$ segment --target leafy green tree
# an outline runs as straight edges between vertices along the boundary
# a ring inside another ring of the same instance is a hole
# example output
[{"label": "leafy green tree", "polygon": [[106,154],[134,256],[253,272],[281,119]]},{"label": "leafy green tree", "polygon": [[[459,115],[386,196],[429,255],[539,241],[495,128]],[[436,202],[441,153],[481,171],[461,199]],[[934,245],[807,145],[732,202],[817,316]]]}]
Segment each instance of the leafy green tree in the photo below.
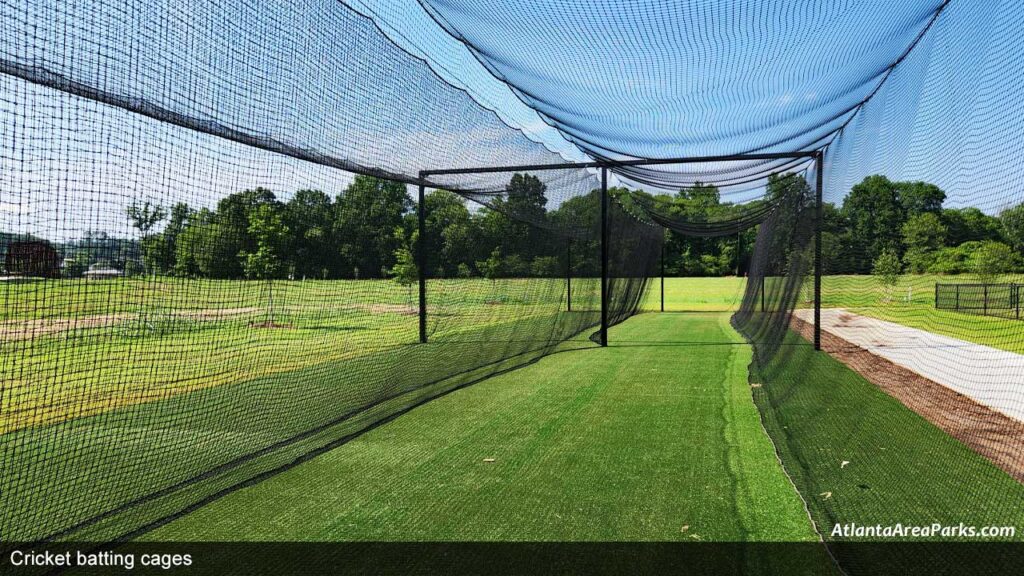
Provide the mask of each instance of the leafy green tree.
[{"label": "leafy green tree", "polygon": [[947,246],[958,246],[967,242],[993,240],[998,240],[1001,236],[1001,225],[998,219],[989,215],[974,207],[969,207],[958,209],[945,209],[942,213],[942,219],[948,230],[947,241]]},{"label": "leafy green tree", "polygon": [[947,229],[935,212],[921,212],[910,217],[904,224],[902,230],[905,249],[904,260],[910,272],[919,273],[926,271],[934,261],[935,252],[944,245]]},{"label": "leafy green tree", "polygon": [[901,232],[904,221],[904,211],[899,196],[897,186],[886,177],[879,175],[869,176],[853,187],[844,200],[842,210],[850,228],[851,250],[859,256],[850,260],[855,272],[864,272],[863,263],[874,263],[886,249],[899,256],[896,251],[902,242]]},{"label": "leafy green tree", "polygon": [[720,205],[720,191],[716,186],[704,184],[698,181],[691,186],[680,189],[677,193],[676,198],[683,210],[690,215],[703,218],[708,216],[714,209]]},{"label": "leafy green tree", "polygon": [[478,261],[476,267],[484,277],[492,281],[492,287],[495,283],[497,278],[501,277],[502,271],[502,256],[500,248],[496,247],[486,260]]},{"label": "leafy green tree", "polygon": [[395,234],[401,242],[400,247],[396,249],[395,258],[395,263],[390,270],[390,274],[399,285],[406,287],[408,305],[412,307],[412,286],[418,282],[419,277],[419,273],[415,258],[410,247],[411,242],[407,241],[405,231],[400,227],[396,229]]},{"label": "leafy green tree", "polygon": [[[848,249],[851,244],[847,222],[841,210],[831,203],[823,203],[822,257],[823,269],[825,274],[839,274],[850,270],[851,266],[850,259],[858,257]],[[754,243],[752,238],[748,245],[749,247]]]},{"label": "leafy green tree", "polygon": [[137,228],[143,236],[147,235],[154,226],[166,218],[167,214],[166,210],[162,206],[152,204],[147,200],[141,205],[134,201],[127,209],[128,216],[132,223],[133,227]]},{"label": "leafy green tree", "polygon": [[[458,269],[459,264],[471,264],[477,252],[477,239],[479,235],[474,228],[474,222],[462,198],[454,193],[444,190],[435,190],[425,196],[426,214],[425,228],[426,232],[425,244],[427,259],[427,269],[435,271],[453,271]],[[444,277],[442,272],[437,277]]]},{"label": "leafy green tree", "polygon": [[920,250],[925,251],[936,250],[944,245],[947,232],[947,228],[936,214],[932,212],[925,212],[913,215],[903,224],[902,231],[904,244],[908,250]]},{"label": "leafy green tree", "polygon": [[1020,269],[1020,256],[1009,246],[1001,242],[991,241],[985,241],[971,254],[970,261],[971,269],[982,283],[992,283],[998,280],[998,276]]},{"label": "leafy green tree", "polygon": [[261,203],[250,212],[250,223],[248,232],[255,241],[255,250],[251,252],[242,251],[239,255],[243,262],[243,268],[248,278],[266,280],[268,298],[267,317],[267,327],[274,327],[273,279],[280,274],[282,267],[281,251],[289,231],[283,220],[280,208],[276,204]]},{"label": "leafy green tree", "polygon": [[545,195],[546,187],[538,177],[532,175],[516,173],[511,178],[506,188],[506,196],[503,203],[505,208],[518,219],[537,222],[543,221],[546,214],[547,199]]},{"label": "leafy green tree", "polygon": [[528,276],[530,269],[529,263],[521,254],[511,254],[506,256],[500,268],[501,274],[506,277],[510,277],[514,278]]},{"label": "leafy green tree", "polygon": [[946,198],[946,193],[933,184],[919,181],[913,182],[898,182],[894,183],[901,204],[905,215],[909,218],[928,213],[939,215],[942,211],[942,205]]},{"label": "leafy green tree", "polygon": [[539,236],[537,226],[547,223],[547,208],[546,187],[537,177],[518,173],[513,175],[506,186],[504,198],[498,198],[489,203],[489,208],[482,210],[479,221],[479,241],[485,246],[497,246],[506,257],[517,255],[526,261],[536,255],[548,252],[550,247],[544,244],[549,238]]},{"label": "leafy green tree", "polygon": [[[550,220],[553,224],[568,229],[597,230],[600,222],[600,190],[593,190],[587,194],[573,197],[564,201],[555,209],[549,213]],[[599,255],[600,251],[600,239],[595,235],[591,238],[572,238],[572,271],[574,275],[587,276],[598,274],[600,269]],[[561,254],[569,248],[564,239],[560,239],[560,246],[551,246],[552,251],[556,250]]]},{"label": "leafy green tree", "polygon": [[159,273],[169,271],[166,264],[168,251],[165,234],[154,234],[143,238],[140,244],[144,269]]},{"label": "leafy green tree", "polygon": [[193,215],[192,209],[185,202],[178,202],[171,207],[169,221],[161,236],[161,245],[159,261],[155,264],[160,271],[171,272],[175,269],[177,251],[176,247],[178,238],[186,228],[190,219]]},{"label": "leafy green tree", "polygon": [[1002,226],[1002,235],[1011,246],[1019,253],[1024,252],[1024,203],[1022,203],[1002,211],[999,215],[999,220]]},{"label": "leafy green tree", "polygon": [[248,232],[255,241],[256,250],[249,252],[243,251],[239,255],[243,262],[243,268],[247,277],[251,279],[262,279],[269,280],[275,277],[281,272],[282,266],[281,251],[289,231],[283,220],[280,210],[271,204],[260,204],[250,214],[250,223]]},{"label": "leafy green tree", "polygon": [[559,263],[559,259],[553,256],[536,256],[533,260],[530,266],[530,271],[533,276],[540,277],[546,277],[548,278],[561,276]]},{"label": "leafy green tree", "polygon": [[342,194],[335,199],[334,231],[339,242],[344,277],[354,277],[357,269],[362,277],[382,277],[394,264],[395,252],[399,245],[392,231],[403,224],[403,215],[414,207],[404,184],[368,176],[358,175]]},{"label": "leafy green tree", "polygon": [[293,261],[296,275],[304,277],[335,277],[340,274],[340,249],[336,241],[334,227],[334,208],[331,197],[319,190],[304,189],[298,191],[284,206],[284,223],[290,232],[287,244],[287,249]]},{"label": "leafy green tree", "polygon": [[894,250],[886,247],[873,262],[872,273],[883,287],[886,288],[888,298],[888,291],[897,284],[902,270],[900,259]]},{"label": "leafy green tree", "polygon": [[166,218],[167,212],[162,206],[152,204],[147,200],[141,205],[134,201],[127,209],[127,214],[133,226],[140,231],[142,239],[141,243],[143,250],[143,263],[149,262],[156,263],[163,248],[162,243],[149,242],[149,233],[153,227]]},{"label": "leafy green tree", "polygon": [[219,277],[227,277],[232,278],[248,276],[245,266],[245,261],[248,255],[258,253],[257,240],[250,231],[252,214],[263,205],[271,205],[278,211],[281,205],[271,190],[260,187],[228,195],[218,202],[216,213],[209,223],[218,225],[216,229],[209,231],[216,234],[223,247],[218,246],[217,250],[229,251],[235,255],[235,263],[232,267],[220,262],[216,265],[223,267]]},{"label": "leafy green tree", "polygon": [[242,272],[236,248],[236,236],[230,228],[215,221],[215,216],[211,211],[203,209],[192,218],[186,228],[179,236],[176,243],[176,253],[175,274],[181,276],[198,276],[210,278],[238,278]]},{"label": "leafy green tree", "polygon": [[973,254],[983,243],[976,241],[967,242],[955,247],[945,247],[935,252],[931,255],[930,260],[927,264],[926,272],[937,274],[959,274],[966,273],[971,271],[970,261]]}]

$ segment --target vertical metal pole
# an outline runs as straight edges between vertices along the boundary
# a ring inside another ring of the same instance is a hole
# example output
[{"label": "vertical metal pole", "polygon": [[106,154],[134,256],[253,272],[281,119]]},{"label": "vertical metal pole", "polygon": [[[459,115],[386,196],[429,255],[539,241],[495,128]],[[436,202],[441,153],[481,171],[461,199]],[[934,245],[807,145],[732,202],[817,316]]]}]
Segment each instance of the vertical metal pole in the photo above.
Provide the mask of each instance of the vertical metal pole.
[{"label": "vertical metal pole", "polygon": [[766,299],[765,294],[765,290],[766,284],[764,275],[762,275],[761,280],[761,311],[762,313],[766,311],[766,305],[765,303]]},{"label": "vertical metal pole", "polygon": [[742,231],[737,233],[736,261],[736,274],[737,278],[740,277],[741,260],[742,252]]},{"label": "vertical metal pole", "polygon": [[816,157],[816,209],[814,269],[814,346],[815,350],[821,350],[821,292],[822,270],[822,238],[823,216],[823,158],[824,152],[819,151]]},{"label": "vertical metal pole", "polygon": [[939,283],[936,283],[934,293],[935,309],[939,310]]},{"label": "vertical metal pole", "polygon": [[1014,298],[1016,310],[1016,319],[1019,320],[1020,318],[1020,285],[1012,284],[1013,288]]},{"label": "vertical metal pole", "polygon": [[571,251],[571,237],[567,237],[567,260],[566,275],[567,297],[567,311],[572,311],[572,302],[571,298],[572,294],[571,281],[572,270]]},{"label": "vertical metal pole", "polygon": [[418,191],[418,230],[417,253],[417,261],[419,288],[419,339],[421,343],[427,343],[426,278],[426,233],[425,229],[426,223],[425,200],[425,187],[422,172]]},{"label": "vertical metal pole", "polygon": [[601,313],[600,342],[601,346],[607,346],[608,312],[608,206],[607,179],[607,168],[602,166],[601,171]]},{"label": "vertical metal pole", "polygon": [[983,315],[987,315],[987,310],[988,290],[988,286],[986,283],[983,287]]},{"label": "vertical metal pole", "polygon": [[661,249],[660,272],[660,297],[661,303],[660,308],[661,312],[665,312],[665,247],[664,234]]}]

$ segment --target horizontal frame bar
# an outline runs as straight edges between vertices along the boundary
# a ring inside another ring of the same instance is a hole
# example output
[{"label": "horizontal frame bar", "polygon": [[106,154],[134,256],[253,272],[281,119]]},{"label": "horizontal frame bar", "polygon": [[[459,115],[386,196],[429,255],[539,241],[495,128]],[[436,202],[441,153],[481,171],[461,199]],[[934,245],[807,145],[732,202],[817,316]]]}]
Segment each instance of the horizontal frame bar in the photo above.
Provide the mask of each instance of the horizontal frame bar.
[{"label": "horizontal frame bar", "polygon": [[661,159],[611,160],[605,160],[585,162],[571,162],[546,164],[497,166],[469,168],[423,170],[420,176],[424,178],[434,175],[447,175],[535,171],[540,171],[579,168],[600,168],[613,169],[617,167],[661,165],[738,161],[755,160],[767,160],[809,158],[817,158],[822,152],[818,150],[784,153],[768,153],[713,156],[697,156]]}]

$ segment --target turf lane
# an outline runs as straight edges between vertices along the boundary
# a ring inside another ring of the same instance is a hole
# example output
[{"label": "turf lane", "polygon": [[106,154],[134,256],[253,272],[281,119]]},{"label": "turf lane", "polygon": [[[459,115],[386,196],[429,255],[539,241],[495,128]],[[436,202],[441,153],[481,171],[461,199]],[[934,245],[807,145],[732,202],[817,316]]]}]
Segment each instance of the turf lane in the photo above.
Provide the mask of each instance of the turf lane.
[{"label": "turf lane", "polygon": [[688,541],[811,540],[815,537],[802,504],[781,470],[752,403],[746,373],[751,350],[728,325],[728,314],[708,314],[636,316],[611,332],[611,347],[557,353],[529,366],[442,397],[313,460],[223,498],[145,536],[153,540],[679,540]]}]

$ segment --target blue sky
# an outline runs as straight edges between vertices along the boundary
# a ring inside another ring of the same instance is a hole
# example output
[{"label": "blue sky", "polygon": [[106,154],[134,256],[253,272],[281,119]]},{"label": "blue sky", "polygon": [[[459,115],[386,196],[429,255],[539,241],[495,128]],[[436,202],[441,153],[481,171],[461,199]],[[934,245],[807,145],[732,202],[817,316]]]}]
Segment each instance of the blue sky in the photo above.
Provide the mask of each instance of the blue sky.
[{"label": "blue sky", "polygon": [[[576,140],[641,156],[734,153],[787,136],[786,146],[803,146],[853,117],[830,149],[825,196],[837,203],[853,183],[870,173],[933,181],[948,191],[950,206],[977,205],[991,212],[1023,199],[1024,172],[1017,158],[1024,140],[1023,7],[1014,2],[952,2],[937,23],[862,110],[836,116],[877,87],[886,67],[919,32],[938,2],[691,2],[572,0],[509,3],[486,0],[424,0],[424,4],[481,50],[475,55],[435,23],[416,0],[348,0],[353,13],[337,0],[270,0],[260,3],[182,3],[170,0],[124,3],[112,1],[69,3],[51,0],[0,8],[6,33],[0,36],[0,61],[40,66],[105,90],[141,97],[188,114],[357,162],[409,173],[427,167],[541,162],[585,157],[549,121]],[[193,132],[0,74],[0,229],[63,239],[97,228],[119,235],[131,234],[123,209],[134,199],[212,207],[220,195],[260,184],[284,195],[308,186],[336,194],[350,182],[350,174]],[[592,185],[585,176],[567,179],[551,195],[564,198]],[[427,61],[429,67],[405,64],[390,42]],[[518,96],[491,74],[493,70],[520,88]],[[471,100],[433,77],[433,73],[470,94]]]}]

